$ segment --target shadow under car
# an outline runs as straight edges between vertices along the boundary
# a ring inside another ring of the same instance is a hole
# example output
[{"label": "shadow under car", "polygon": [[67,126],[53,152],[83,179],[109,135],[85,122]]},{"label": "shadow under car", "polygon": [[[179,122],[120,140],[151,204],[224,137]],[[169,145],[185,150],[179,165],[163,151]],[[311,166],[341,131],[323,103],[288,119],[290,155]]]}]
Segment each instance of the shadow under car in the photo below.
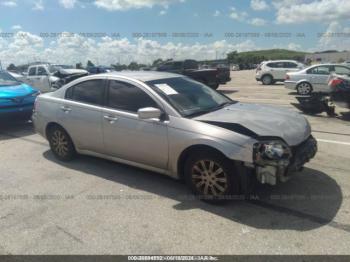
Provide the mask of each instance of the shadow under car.
[{"label": "shadow under car", "polygon": [[201,209],[241,224],[260,229],[291,230],[306,231],[328,225],[350,232],[350,225],[339,224],[333,221],[341,205],[343,199],[342,192],[336,181],[326,174],[317,170],[306,168],[287,183],[273,187],[267,186],[258,186],[255,193],[251,196],[250,200],[242,201],[238,200],[230,201],[224,205],[212,205],[196,199],[187,189],[183,182],[155,173],[97,158],[85,156],[80,156],[73,162],[65,163],[57,161],[50,151],[45,151],[44,157],[69,169],[82,171],[88,175],[96,176],[146,192],[174,200],[178,202],[173,208],[180,211],[182,210]]}]

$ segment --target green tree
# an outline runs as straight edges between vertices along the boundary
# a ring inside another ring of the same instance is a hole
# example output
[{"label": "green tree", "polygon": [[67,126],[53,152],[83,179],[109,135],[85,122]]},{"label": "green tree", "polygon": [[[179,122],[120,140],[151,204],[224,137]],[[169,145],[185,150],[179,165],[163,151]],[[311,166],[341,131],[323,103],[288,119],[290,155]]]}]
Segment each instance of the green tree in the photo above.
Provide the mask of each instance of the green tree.
[{"label": "green tree", "polygon": [[234,51],[227,54],[227,59],[229,63],[237,63],[238,54],[237,51]]},{"label": "green tree", "polygon": [[16,71],[17,69],[17,68],[12,62],[7,68],[8,71]]},{"label": "green tree", "polygon": [[132,62],[128,65],[128,69],[134,71],[135,71],[139,70],[139,66],[136,62]]},{"label": "green tree", "polygon": [[88,67],[94,67],[95,66],[94,63],[93,63],[89,60],[88,59],[87,66]]},{"label": "green tree", "polygon": [[129,67],[128,66],[124,64],[120,64],[118,63],[116,64],[112,64],[111,67],[113,67],[116,71],[120,71],[125,70]]}]

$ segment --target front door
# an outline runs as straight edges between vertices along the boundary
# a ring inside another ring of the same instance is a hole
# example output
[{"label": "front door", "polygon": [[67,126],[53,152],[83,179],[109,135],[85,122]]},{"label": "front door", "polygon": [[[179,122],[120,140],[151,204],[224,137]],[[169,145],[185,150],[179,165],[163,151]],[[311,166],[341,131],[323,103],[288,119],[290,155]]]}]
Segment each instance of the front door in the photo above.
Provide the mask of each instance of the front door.
[{"label": "front door", "polygon": [[39,66],[37,69],[37,74],[35,80],[34,79],[36,87],[42,92],[50,92],[51,90],[50,82],[49,79],[50,75],[48,71],[47,71],[45,67]]},{"label": "front door", "polygon": [[161,108],[148,92],[140,87],[129,82],[113,80],[110,79],[107,94],[106,108],[102,111],[104,142],[106,153],[117,158],[150,166],[161,169],[167,169],[168,161],[168,128],[166,122],[153,120],[142,120],[138,118],[137,111],[142,108],[151,107]]}]

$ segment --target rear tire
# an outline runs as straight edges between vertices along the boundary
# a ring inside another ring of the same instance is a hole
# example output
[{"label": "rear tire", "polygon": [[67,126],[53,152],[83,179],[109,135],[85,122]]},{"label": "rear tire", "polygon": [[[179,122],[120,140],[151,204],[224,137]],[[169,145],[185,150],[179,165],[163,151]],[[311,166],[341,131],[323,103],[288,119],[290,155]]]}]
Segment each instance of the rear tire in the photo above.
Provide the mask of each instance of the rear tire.
[{"label": "rear tire", "polygon": [[234,163],[219,153],[212,151],[207,152],[199,152],[190,156],[185,163],[185,175],[186,183],[195,195],[201,200],[213,203],[223,202],[226,200],[237,198],[239,193],[239,177]]},{"label": "rear tire", "polygon": [[61,161],[67,162],[73,160],[76,156],[76,151],[73,143],[70,137],[66,131],[61,127],[57,125],[52,127],[48,130],[48,139],[50,146],[51,150],[56,158]]},{"label": "rear tire", "polygon": [[272,76],[270,75],[266,75],[262,77],[262,84],[265,85],[272,85],[274,81]]}]

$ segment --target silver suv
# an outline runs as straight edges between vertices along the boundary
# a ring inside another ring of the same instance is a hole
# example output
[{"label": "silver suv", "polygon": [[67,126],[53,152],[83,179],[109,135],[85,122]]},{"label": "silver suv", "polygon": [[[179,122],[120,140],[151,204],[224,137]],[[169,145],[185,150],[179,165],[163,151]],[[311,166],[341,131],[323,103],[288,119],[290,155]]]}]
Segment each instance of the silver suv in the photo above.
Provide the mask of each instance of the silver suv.
[{"label": "silver suv", "polygon": [[264,85],[269,85],[273,84],[277,82],[283,82],[285,78],[287,72],[296,72],[304,68],[304,65],[296,61],[292,60],[277,60],[273,61],[267,61],[263,62],[257,67],[256,72],[256,79],[257,81],[261,81]]},{"label": "silver suv", "polygon": [[245,104],[234,101],[203,84],[177,74],[154,72],[125,72],[90,76],[79,79],[54,92],[41,95],[37,98],[33,120],[36,130],[49,141],[53,154],[61,161],[73,160],[77,153],[100,157],[162,173],[178,179],[183,178],[194,192],[202,198],[214,200],[235,196],[248,188],[249,182],[257,180],[263,183],[274,185],[279,181],[285,182],[293,173],[301,170],[304,164],[315,156],[317,149],[316,141],[311,135],[310,125],[304,117],[296,113],[273,107]]}]

